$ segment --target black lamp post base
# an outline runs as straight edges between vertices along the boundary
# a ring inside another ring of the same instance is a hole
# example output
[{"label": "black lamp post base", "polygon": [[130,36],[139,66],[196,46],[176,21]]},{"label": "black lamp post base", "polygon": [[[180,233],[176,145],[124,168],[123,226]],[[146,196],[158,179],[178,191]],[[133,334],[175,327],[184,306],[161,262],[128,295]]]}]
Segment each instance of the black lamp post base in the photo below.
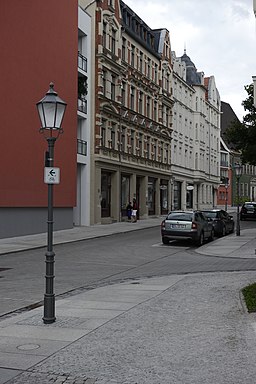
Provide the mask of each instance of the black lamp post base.
[{"label": "black lamp post base", "polygon": [[51,318],[47,318],[43,317],[42,319],[43,319],[44,324],[51,324],[55,322],[56,321],[56,317]]},{"label": "black lamp post base", "polygon": [[55,296],[53,295],[45,295],[44,298],[44,311],[43,322],[46,324],[50,324],[56,321],[55,312]]}]

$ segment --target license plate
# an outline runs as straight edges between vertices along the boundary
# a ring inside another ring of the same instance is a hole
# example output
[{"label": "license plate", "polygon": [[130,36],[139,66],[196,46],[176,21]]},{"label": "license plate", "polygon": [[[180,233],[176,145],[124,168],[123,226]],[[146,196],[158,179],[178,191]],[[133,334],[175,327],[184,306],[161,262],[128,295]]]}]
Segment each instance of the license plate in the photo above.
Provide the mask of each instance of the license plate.
[{"label": "license plate", "polygon": [[186,228],[186,225],[182,224],[184,225],[180,224],[173,224],[172,223],[171,228],[176,229],[182,229]]}]

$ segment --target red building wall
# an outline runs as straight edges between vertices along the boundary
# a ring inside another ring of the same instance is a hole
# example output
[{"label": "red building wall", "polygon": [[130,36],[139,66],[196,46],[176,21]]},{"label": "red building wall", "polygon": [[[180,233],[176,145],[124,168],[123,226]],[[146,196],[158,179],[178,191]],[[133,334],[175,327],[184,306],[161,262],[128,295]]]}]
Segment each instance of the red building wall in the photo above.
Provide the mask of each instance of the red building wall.
[{"label": "red building wall", "polygon": [[40,124],[35,104],[47,93],[51,80],[55,85],[55,89],[61,98],[65,100],[68,104],[63,123],[64,132],[57,141],[55,147],[55,166],[61,168],[61,183],[55,187],[54,205],[61,207],[71,207],[75,205],[76,193],[76,149],[77,127],[77,61],[78,7],[77,0],[0,0],[0,7],[0,153],[0,207],[42,207],[47,205],[47,185],[43,182],[44,154],[47,149],[47,142],[39,132]]}]

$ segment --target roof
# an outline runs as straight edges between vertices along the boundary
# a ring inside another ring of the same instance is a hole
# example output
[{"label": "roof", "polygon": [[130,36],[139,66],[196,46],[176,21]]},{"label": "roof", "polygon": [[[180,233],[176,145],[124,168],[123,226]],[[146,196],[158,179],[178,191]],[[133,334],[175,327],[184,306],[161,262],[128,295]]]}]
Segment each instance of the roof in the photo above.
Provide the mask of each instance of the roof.
[{"label": "roof", "polygon": [[201,85],[201,77],[199,73],[198,73],[194,63],[192,62],[190,58],[186,53],[186,50],[183,55],[181,57],[181,61],[185,62],[186,68],[186,82],[190,85]]}]

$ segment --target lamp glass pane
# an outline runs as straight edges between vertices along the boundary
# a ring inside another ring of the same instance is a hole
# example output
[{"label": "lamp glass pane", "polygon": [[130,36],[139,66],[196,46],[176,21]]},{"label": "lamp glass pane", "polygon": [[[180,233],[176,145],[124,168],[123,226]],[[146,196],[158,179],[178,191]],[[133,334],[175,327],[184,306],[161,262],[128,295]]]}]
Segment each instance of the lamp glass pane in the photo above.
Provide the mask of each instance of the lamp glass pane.
[{"label": "lamp glass pane", "polygon": [[37,106],[38,112],[42,127],[43,129],[45,126],[45,119],[44,114],[43,107],[42,103],[38,103]]},{"label": "lamp glass pane", "polygon": [[57,108],[56,112],[56,116],[55,127],[59,129],[61,126],[65,110],[66,106],[66,105],[61,103],[57,103],[56,108]]},{"label": "lamp glass pane", "polygon": [[55,114],[56,104],[54,103],[45,103],[42,105],[44,105],[45,123],[45,128],[54,129],[55,127]]}]

